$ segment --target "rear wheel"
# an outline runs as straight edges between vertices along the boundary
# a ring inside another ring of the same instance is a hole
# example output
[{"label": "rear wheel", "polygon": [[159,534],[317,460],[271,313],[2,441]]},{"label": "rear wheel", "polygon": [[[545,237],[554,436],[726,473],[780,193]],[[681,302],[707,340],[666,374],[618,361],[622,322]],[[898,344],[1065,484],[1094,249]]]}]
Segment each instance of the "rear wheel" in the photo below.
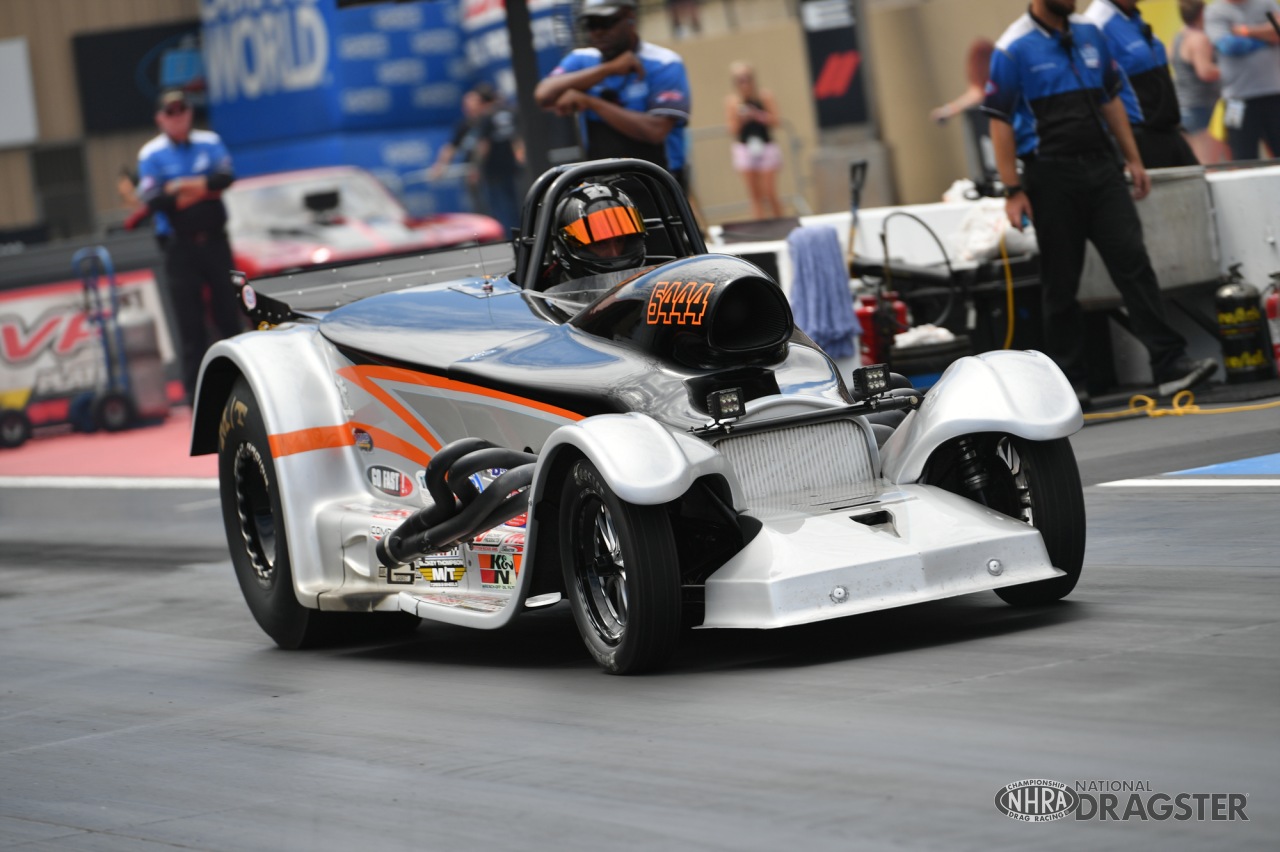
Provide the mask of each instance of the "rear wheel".
[{"label": "rear wheel", "polygon": [[606,671],[615,674],[632,674],[656,668],[669,659],[677,645],[681,629],[681,582],[672,527],[663,507],[634,505],[618,498],[591,462],[582,458],[572,466],[562,490],[560,534],[564,580],[577,626],[591,654]]},{"label": "rear wheel", "polygon": [[[1005,602],[1018,606],[1046,604],[1061,599],[1074,589],[1082,570],[1086,533],[1084,502],[1076,460],[1067,438],[1037,442],[1005,434],[979,434],[947,443],[931,460],[925,481],[974,500],[981,496],[987,507],[1035,526],[1040,532],[1052,565],[1065,572],[1066,576],[995,590]],[[978,491],[970,490],[965,483],[972,471],[964,459],[963,440],[976,455],[974,459],[987,476],[987,482]]]}]

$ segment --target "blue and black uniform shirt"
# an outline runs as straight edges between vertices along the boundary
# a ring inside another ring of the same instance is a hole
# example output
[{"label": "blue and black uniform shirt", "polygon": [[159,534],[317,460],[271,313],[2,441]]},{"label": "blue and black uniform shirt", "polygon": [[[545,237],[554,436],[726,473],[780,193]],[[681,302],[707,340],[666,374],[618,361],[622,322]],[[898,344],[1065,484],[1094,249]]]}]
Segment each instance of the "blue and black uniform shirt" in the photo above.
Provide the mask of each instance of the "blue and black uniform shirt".
[{"label": "blue and black uniform shirt", "polygon": [[182,209],[177,208],[174,197],[164,194],[165,183],[174,178],[201,176],[207,177],[210,191],[219,191],[234,182],[234,174],[230,154],[218,134],[205,130],[192,130],[188,142],[178,143],[163,133],[149,141],[140,151],[138,169],[139,176],[138,197],[157,214],[157,233],[162,234],[159,215],[166,216],[168,230],[180,239],[221,232],[227,220],[226,208],[219,197],[209,197]]},{"label": "blue and black uniform shirt", "polygon": [[1181,121],[1179,104],[1165,46],[1155,34],[1136,8],[1132,14],[1127,13],[1110,0],[1094,0],[1082,17],[1101,30],[1113,55],[1127,76],[1129,85],[1121,94],[1132,124],[1139,126],[1134,114],[1142,115],[1145,126],[1153,129],[1166,130],[1178,127]]},{"label": "blue and black uniform shirt", "polygon": [[997,42],[982,110],[993,118],[1009,124],[1014,128],[1018,155],[1065,156],[1109,153],[1112,144],[1099,107],[1119,95],[1125,84],[1124,75],[1111,53],[1101,32],[1078,16],[1072,16],[1069,22],[1070,37],[1044,26],[1028,13],[1014,22]]},{"label": "blue and black uniform shirt", "polygon": [[[595,112],[588,110],[581,114],[581,127],[589,158],[594,159],[612,157],[634,157],[647,160],[672,170],[680,169],[688,162],[683,128],[688,122],[691,98],[690,88],[683,60],[672,50],[642,41],[636,52],[644,68],[643,77],[633,74],[608,77],[588,90],[588,94],[620,105],[631,110],[675,119],[676,125],[668,135],[665,143],[654,145],[627,137],[606,124]],[[604,60],[596,48],[580,48],[569,53],[552,72],[552,76],[598,66]]]}]

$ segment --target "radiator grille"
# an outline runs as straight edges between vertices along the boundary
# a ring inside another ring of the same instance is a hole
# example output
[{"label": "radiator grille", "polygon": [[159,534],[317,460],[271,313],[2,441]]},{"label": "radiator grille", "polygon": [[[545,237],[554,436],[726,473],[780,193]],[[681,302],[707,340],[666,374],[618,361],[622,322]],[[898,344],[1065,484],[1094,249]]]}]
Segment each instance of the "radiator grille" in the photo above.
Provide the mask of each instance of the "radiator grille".
[{"label": "radiator grille", "polygon": [[844,419],[724,438],[715,445],[728,458],[740,480],[749,506],[810,505],[877,494],[878,484],[865,434],[854,422]]}]

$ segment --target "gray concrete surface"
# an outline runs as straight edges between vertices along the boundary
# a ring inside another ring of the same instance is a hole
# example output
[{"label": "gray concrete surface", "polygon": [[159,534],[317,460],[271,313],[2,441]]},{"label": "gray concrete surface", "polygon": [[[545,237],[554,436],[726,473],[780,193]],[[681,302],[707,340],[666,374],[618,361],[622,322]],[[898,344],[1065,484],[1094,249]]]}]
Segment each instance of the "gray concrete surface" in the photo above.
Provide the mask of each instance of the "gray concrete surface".
[{"label": "gray concrete surface", "polygon": [[[527,616],[508,630],[489,633],[426,624],[409,641],[306,652],[277,651],[251,621],[219,544],[218,522],[208,492],[155,495],[0,491],[0,847],[28,850],[665,849],[728,850],[1274,849],[1280,833],[1280,675],[1276,588],[1280,548],[1276,489],[1108,490],[1092,484],[1280,450],[1280,416],[1137,421],[1087,428],[1073,440],[1086,482],[1090,527],[1085,576],[1068,603],[1018,611],[987,594],[785,631],[693,633],[671,671],[638,679],[599,674],[563,608]],[[1158,792],[1245,792],[1249,822],[1062,822],[1029,826],[1006,820],[992,804],[999,787],[1023,778],[1142,780]]]}]

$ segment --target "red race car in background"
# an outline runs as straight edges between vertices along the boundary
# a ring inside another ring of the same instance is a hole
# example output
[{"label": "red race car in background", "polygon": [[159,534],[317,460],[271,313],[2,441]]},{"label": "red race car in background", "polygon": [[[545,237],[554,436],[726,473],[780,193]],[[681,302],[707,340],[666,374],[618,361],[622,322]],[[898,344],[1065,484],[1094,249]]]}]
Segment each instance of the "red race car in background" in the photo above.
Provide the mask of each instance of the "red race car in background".
[{"label": "red race car in background", "polygon": [[239,179],[222,195],[229,214],[229,231],[236,267],[252,279],[315,265],[478,243],[496,242],[507,238],[499,222],[487,216],[467,213],[445,213],[414,219],[394,196],[371,173],[351,165],[275,173]]}]

